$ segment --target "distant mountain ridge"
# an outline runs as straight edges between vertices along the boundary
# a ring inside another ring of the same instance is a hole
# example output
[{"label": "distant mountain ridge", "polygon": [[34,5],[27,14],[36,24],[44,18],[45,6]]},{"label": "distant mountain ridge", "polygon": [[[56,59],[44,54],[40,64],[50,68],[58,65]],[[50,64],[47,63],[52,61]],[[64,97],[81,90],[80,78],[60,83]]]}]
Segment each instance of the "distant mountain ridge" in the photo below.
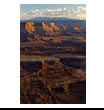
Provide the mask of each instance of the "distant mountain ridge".
[{"label": "distant mountain ridge", "polygon": [[27,20],[20,20],[23,21],[52,21],[65,20],[66,22],[66,20],[79,21],[84,21],[86,20],[75,19],[62,17],[37,17]]},{"label": "distant mountain ridge", "polygon": [[38,18],[34,18],[29,20],[21,20],[20,23],[33,22],[37,23],[42,22],[43,22],[49,26],[51,22],[53,22],[57,25],[56,26],[71,25],[74,25],[72,26],[77,27],[86,28],[86,20],[73,19],[67,18],[57,18],[53,17],[55,18],[45,17],[36,17]]}]

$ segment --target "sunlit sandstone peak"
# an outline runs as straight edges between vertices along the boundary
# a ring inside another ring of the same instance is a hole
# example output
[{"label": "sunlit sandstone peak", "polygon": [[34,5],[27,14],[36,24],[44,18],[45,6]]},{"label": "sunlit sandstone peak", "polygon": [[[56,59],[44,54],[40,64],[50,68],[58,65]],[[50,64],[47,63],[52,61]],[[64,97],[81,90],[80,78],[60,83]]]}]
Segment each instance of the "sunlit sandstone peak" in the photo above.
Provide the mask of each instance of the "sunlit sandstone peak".
[{"label": "sunlit sandstone peak", "polygon": [[[64,36],[74,36],[76,32],[77,37],[78,36],[82,36],[80,35],[84,36],[85,35],[83,30],[78,27],[73,27],[73,26],[69,24],[70,25],[65,25],[64,27],[64,25],[59,27],[54,24],[56,23],[52,22],[51,22],[49,26],[43,22],[35,23],[37,22],[26,22],[25,25],[25,31],[27,32],[27,36],[31,38],[27,39],[30,41],[33,39],[34,41],[34,38],[37,39],[37,38],[34,37],[35,36],[40,36],[38,37],[42,36],[45,37],[43,36],[49,37]],[[39,40],[39,37],[38,39]]]},{"label": "sunlit sandstone peak", "polygon": [[59,30],[60,28],[55,25],[54,22],[51,22],[50,25],[50,27],[54,28],[55,30]]},{"label": "sunlit sandstone peak", "polygon": [[33,35],[46,36],[55,36],[59,34],[60,33],[56,33],[60,31],[60,28],[56,26],[52,21],[50,24],[50,26],[46,25],[44,22],[38,23],[31,22],[27,22],[25,25],[25,28],[28,33]]},{"label": "sunlit sandstone peak", "polygon": [[33,33],[35,30],[34,23],[32,22],[28,22],[25,24],[25,28],[30,34],[34,34]]}]

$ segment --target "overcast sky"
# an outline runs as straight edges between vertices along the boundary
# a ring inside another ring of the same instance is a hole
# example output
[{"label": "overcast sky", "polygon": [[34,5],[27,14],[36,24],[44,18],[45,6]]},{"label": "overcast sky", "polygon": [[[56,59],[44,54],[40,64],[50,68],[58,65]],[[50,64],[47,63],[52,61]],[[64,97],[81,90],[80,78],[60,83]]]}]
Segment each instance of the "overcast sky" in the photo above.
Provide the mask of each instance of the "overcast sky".
[{"label": "overcast sky", "polygon": [[41,5],[37,4],[33,5],[34,4],[21,4],[20,7],[20,18],[21,20],[25,20],[30,19],[36,17],[63,17],[67,18],[80,19],[86,19],[86,5],[84,4],[69,4],[71,5],[67,4],[63,4],[65,5],[59,4],[60,5],[56,4],[50,4],[52,5],[48,4],[47,5],[43,4],[39,4]]}]

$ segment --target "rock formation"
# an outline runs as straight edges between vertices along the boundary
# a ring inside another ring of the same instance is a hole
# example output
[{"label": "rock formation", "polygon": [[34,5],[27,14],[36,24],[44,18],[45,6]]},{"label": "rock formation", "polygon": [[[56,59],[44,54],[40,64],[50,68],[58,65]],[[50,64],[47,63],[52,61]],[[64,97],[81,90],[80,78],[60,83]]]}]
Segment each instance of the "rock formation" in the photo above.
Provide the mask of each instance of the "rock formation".
[{"label": "rock formation", "polygon": [[44,22],[40,23],[28,22],[27,22],[25,26],[25,28],[28,32],[30,34],[42,36],[54,36],[58,35],[58,33],[60,30],[61,29],[56,26],[55,25],[52,21],[52,23],[50,23],[50,27],[45,24]]},{"label": "rock formation", "polygon": [[25,26],[25,28],[28,32],[29,34],[36,35],[36,34],[42,36],[49,36],[49,37],[62,35],[65,34],[63,35],[68,35],[69,33],[80,32],[81,32],[80,29],[81,28],[76,27],[78,28],[74,28],[74,27],[70,25],[68,26],[62,26],[61,28],[56,26],[53,21],[52,23],[51,21],[50,26],[48,26],[43,22],[41,23],[27,22]]},{"label": "rock formation", "polygon": [[[81,75],[76,71],[71,68],[66,66],[61,63],[59,59],[56,59],[56,61],[42,61],[42,69],[40,71],[31,73],[30,75],[30,73],[21,77],[21,104],[60,104],[69,103],[73,103],[72,100],[76,101],[76,103],[81,103],[77,101],[78,100],[83,100],[81,99],[77,99],[77,97],[76,97],[78,93],[77,94],[77,89],[76,87],[76,92],[74,96],[75,98],[74,99],[72,98],[73,96],[71,91],[74,86],[75,85],[80,82],[83,83],[84,80],[82,75]],[[83,85],[80,85],[80,89],[82,86]],[[82,103],[86,103],[84,102],[80,102]],[[61,98],[60,96],[61,93]],[[79,94],[82,95],[84,94]]]},{"label": "rock formation", "polygon": [[28,32],[30,34],[34,34],[35,28],[34,23],[32,22],[27,22],[25,26],[25,28]]},{"label": "rock formation", "polygon": [[[22,29],[21,34],[21,41],[26,41],[26,39],[30,41],[33,39],[34,40],[34,36],[38,35],[40,37],[45,37],[43,36],[47,37],[51,37],[62,36],[78,36],[76,37],[80,36],[84,36],[83,37],[85,36],[85,31],[84,33],[83,29],[81,29],[78,27],[74,27],[71,25],[64,26],[64,25],[59,27],[54,24],[54,22],[51,22],[49,26],[47,25],[43,22],[38,23],[32,22],[27,22],[22,24],[21,25],[21,31]],[[29,36],[29,40],[28,38]],[[32,39],[30,39],[31,37]]]}]

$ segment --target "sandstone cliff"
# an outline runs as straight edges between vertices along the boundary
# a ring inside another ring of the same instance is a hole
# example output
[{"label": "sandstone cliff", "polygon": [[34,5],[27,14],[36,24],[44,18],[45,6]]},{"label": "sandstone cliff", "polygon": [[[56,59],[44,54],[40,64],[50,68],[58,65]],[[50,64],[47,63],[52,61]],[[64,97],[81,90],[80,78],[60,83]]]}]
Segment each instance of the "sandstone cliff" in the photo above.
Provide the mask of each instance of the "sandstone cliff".
[{"label": "sandstone cliff", "polygon": [[71,35],[75,33],[79,34],[83,32],[79,29],[81,28],[76,27],[78,28],[71,26],[73,25],[65,26],[58,27],[53,23],[55,22],[51,22],[49,27],[48,24],[47,26],[44,22],[40,23],[28,22],[25,24],[25,29],[27,30],[29,34],[42,36],[46,36],[51,37],[60,36],[65,35],[63,36],[67,35]]},{"label": "sandstone cliff", "polygon": [[56,26],[53,22],[49,24],[51,25],[49,26],[47,26],[44,22],[40,23],[28,22],[27,22],[25,26],[25,28],[28,32],[29,34],[43,36],[50,36],[48,37],[56,36],[60,35],[60,28]]},{"label": "sandstone cliff", "polygon": [[[65,36],[78,36],[76,37],[80,36],[85,37],[86,35],[85,36],[85,31],[79,27],[74,27],[71,25],[70,24],[66,26],[66,25],[61,26],[59,27],[54,24],[54,22],[51,22],[49,26],[47,25],[43,22],[38,23],[32,22],[27,22],[25,23],[21,23],[21,41],[23,42],[27,40],[32,41],[30,40],[34,40],[34,39],[37,34],[40,38],[41,36],[50,37]],[[31,38],[33,39],[30,39]]]}]

